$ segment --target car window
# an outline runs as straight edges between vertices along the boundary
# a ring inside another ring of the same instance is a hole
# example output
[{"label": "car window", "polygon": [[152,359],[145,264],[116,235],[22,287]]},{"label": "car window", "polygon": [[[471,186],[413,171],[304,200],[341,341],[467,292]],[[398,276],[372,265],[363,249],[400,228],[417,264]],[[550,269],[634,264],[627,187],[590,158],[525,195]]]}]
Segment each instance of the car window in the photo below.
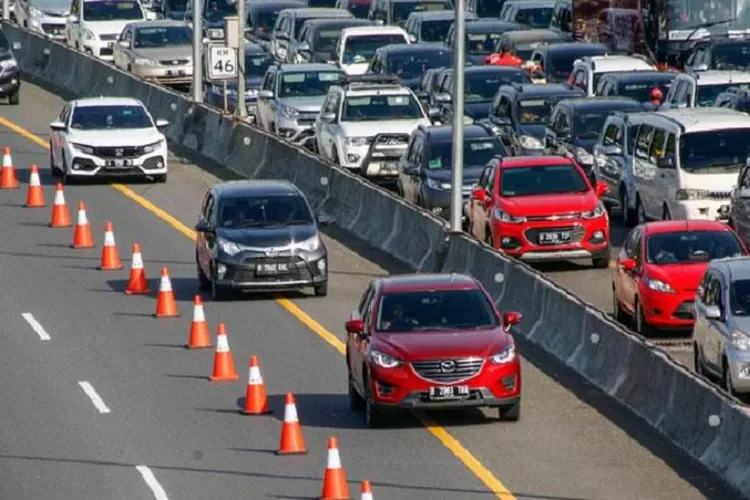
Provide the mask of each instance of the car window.
[{"label": "car window", "polygon": [[737,280],[732,282],[729,288],[729,293],[730,307],[731,311],[734,316],[741,316],[745,317],[750,316],[750,280]]},{"label": "car window", "polygon": [[75,108],[70,125],[72,129],[81,130],[118,129],[141,129],[154,127],[152,121],[143,106],[133,105],[96,105],[92,106],[79,106]]},{"label": "car window", "polygon": [[508,197],[528,196],[586,192],[590,189],[586,181],[577,167],[571,164],[553,165],[504,168],[500,182],[501,196]]},{"label": "car window", "polygon": [[640,159],[644,160],[648,159],[651,142],[651,140],[654,134],[654,127],[647,125],[641,125],[636,142],[635,156]]},{"label": "car window", "polygon": [[307,203],[301,195],[262,195],[250,197],[230,197],[221,200],[218,209],[218,225],[227,228],[270,227],[281,227],[293,225],[309,225],[314,224],[314,218]]},{"label": "car window", "polygon": [[744,255],[744,251],[737,237],[731,231],[676,231],[654,234],[649,236],[646,243],[647,249],[647,261],[651,264],[661,265],[680,264],[698,262],[708,262],[715,259]]}]

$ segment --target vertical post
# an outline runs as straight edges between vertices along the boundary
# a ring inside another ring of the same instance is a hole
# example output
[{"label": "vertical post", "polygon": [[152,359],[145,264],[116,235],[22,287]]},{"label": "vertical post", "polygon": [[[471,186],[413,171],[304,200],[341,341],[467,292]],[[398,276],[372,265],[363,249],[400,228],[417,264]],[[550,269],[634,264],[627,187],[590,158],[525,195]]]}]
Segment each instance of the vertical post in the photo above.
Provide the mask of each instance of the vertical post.
[{"label": "vertical post", "polygon": [[238,77],[236,89],[237,89],[237,103],[235,109],[235,114],[240,117],[245,117],[247,113],[245,101],[245,94],[246,90],[245,83],[245,38],[244,34],[246,21],[245,16],[245,0],[237,0],[238,22],[238,45],[237,49]]},{"label": "vertical post", "polygon": [[192,0],[193,4],[193,49],[192,53],[193,63],[192,96],[193,103],[203,103],[203,70],[204,66],[203,49],[202,3],[201,0]]},{"label": "vertical post", "polygon": [[463,202],[463,150],[464,136],[463,131],[464,109],[464,74],[466,47],[465,0],[456,0],[455,5],[456,47],[454,57],[453,79],[454,83],[453,96],[453,142],[451,194],[451,209],[450,230],[454,232],[460,232],[462,228]]},{"label": "vertical post", "polygon": [[9,22],[10,22],[10,0],[2,0],[2,17],[4,21]]},{"label": "vertical post", "polygon": [[223,107],[224,113],[228,113],[228,103],[227,86],[227,82],[228,81],[224,80],[222,81],[223,85]]}]

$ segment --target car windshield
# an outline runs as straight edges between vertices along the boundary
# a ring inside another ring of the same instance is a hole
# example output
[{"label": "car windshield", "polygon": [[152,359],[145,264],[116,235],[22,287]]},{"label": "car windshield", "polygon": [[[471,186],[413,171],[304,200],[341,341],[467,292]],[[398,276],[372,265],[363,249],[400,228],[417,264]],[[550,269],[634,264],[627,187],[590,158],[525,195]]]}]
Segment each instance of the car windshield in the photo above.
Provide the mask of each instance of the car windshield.
[{"label": "car windshield", "polygon": [[521,8],[515,17],[514,22],[528,26],[534,29],[540,29],[549,27],[552,17],[553,11],[553,7],[535,7],[531,8]]},{"label": "car windshield", "polygon": [[79,106],[75,107],[72,115],[70,127],[76,130],[123,129],[133,129],[152,128],[153,124],[145,109],[141,106],[133,105],[99,105],[97,106]]},{"label": "car windshield", "polygon": [[64,0],[33,0],[32,2],[28,2],[29,5],[34,7],[43,11],[50,9],[54,11],[61,9],[68,9],[71,3]]},{"label": "car windshield", "polygon": [[502,9],[504,5],[504,0],[478,0],[476,7],[476,14],[478,18],[499,18]]},{"label": "car windshield", "polygon": [[211,22],[217,22],[222,20],[228,16],[237,16],[237,6],[235,0],[211,0],[206,3],[205,12],[205,19]]},{"label": "car windshield", "polygon": [[750,128],[743,128],[739,129],[727,129],[685,133],[680,137],[679,156],[680,167],[693,173],[715,173],[738,172],[750,155]]},{"label": "car windshield", "polygon": [[577,168],[573,165],[548,165],[546,166],[514,167],[502,169],[502,173],[500,181],[501,191],[501,196],[506,197],[547,195],[569,193],[582,193],[590,190],[589,186]]},{"label": "car windshield", "polygon": [[629,82],[620,82],[618,86],[618,95],[624,97],[630,98],[640,102],[647,102],[651,100],[651,92],[655,87],[661,90],[663,96],[666,96],[673,80],[675,76],[673,76],[667,80],[660,78],[655,78],[649,81]]},{"label": "car windshield", "polygon": [[320,30],[316,33],[314,45],[311,49],[318,53],[324,52],[329,53],[334,52],[341,33],[341,29],[328,29],[326,30]]},{"label": "car windshield", "polygon": [[219,227],[228,228],[271,227],[294,225],[314,225],[314,217],[308,205],[302,196],[295,194],[287,195],[266,195],[239,198],[226,198],[220,202],[218,214]]},{"label": "car windshield", "polygon": [[453,23],[452,18],[447,20],[435,20],[429,21],[423,20],[421,26],[421,40],[427,42],[443,42],[446,38],[450,27]]},{"label": "car windshield", "polygon": [[541,125],[546,124],[559,98],[542,98],[540,99],[523,99],[518,102],[519,110],[519,121],[521,125]]},{"label": "car windshield", "polygon": [[733,316],[750,316],[750,280],[737,280],[731,282],[730,289],[730,306]]},{"label": "car windshield", "polygon": [[730,231],[682,231],[659,233],[648,236],[646,240],[647,263],[659,265],[682,264],[702,262],[707,262],[711,260],[741,255],[745,254],[737,237]]},{"label": "car windshield", "polygon": [[441,2],[418,2],[393,2],[391,8],[391,15],[392,17],[391,24],[403,27],[410,14],[413,12],[436,11],[451,9],[453,8],[449,1]]},{"label": "car windshield", "polygon": [[255,53],[245,55],[245,70],[246,76],[261,77],[265,75],[267,69],[275,60],[267,53]]},{"label": "car windshield", "polygon": [[343,105],[342,116],[342,121],[381,121],[404,120],[416,120],[424,117],[421,107],[411,94],[401,94],[397,95],[379,95],[348,97]]},{"label": "car windshield", "polygon": [[[464,140],[463,157],[463,162],[464,166],[485,166],[494,156],[502,154],[502,149],[499,142],[493,138],[476,138]],[[438,170],[448,170],[452,169],[453,142],[443,142],[430,144],[429,148],[430,154],[427,167],[429,171]]]},{"label": "car windshield", "polygon": [[85,1],[83,4],[83,19],[87,21],[101,21],[140,20],[144,19],[144,14],[139,3],[134,1],[114,0],[96,0],[92,1]]},{"label": "car windshield", "polygon": [[481,55],[488,55],[492,53],[497,42],[501,38],[502,34],[500,33],[469,33],[467,36],[467,50],[470,55],[480,56]]},{"label": "car windshield", "polygon": [[313,72],[291,72],[283,74],[279,88],[279,97],[298,97],[321,96],[326,95],[331,85],[338,83],[341,79],[341,73],[332,71],[327,71],[321,72],[315,71]]},{"label": "car windshield", "polygon": [[721,93],[725,92],[730,88],[738,88],[744,90],[750,90],[750,83],[727,83],[723,84],[698,85],[697,89],[696,100],[696,107],[711,107],[715,105],[716,100]]},{"label": "car windshield", "polygon": [[578,138],[587,139],[598,138],[604,124],[612,110],[608,109],[601,109],[599,110],[593,110],[579,111],[574,114],[573,135]]},{"label": "car windshield", "polygon": [[519,69],[517,71],[489,72],[481,72],[465,74],[465,102],[479,102],[492,101],[499,87],[503,85],[508,85],[513,82],[518,83],[530,83],[529,77],[523,70]]},{"label": "car windshield", "polygon": [[452,64],[452,52],[448,50],[441,50],[437,51],[428,51],[418,54],[410,54],[404,55],[396,54],[392,54],[387,57],[388,72],[393,74],[402,79],[412,79],[421,77],[428,69],[449,66]]},{"label": "car windshield", "polygon": [[378,48],[391,44],[406,44],[408,40],[401,34],[381,34],[377,35],[365,35],[348,37],[345,42],[346,45],[342,59],[344,64],[363,63],[370,62]]},{"label": "car windshield", "polygon": [[146,27],[136,30],[133,46],[135,48],[147,49],[148,48],[158,48],[174,46],[183,46],[192,44],[192,30],[187,26],[164,26],[160,27]]},{"label": "car windshield", "polygon": [[750,42],[744,41],[734,41],[736,42],[725,44],[716,44],[711,50],[712,60],[712,69],[721,70],[746,71],[750,70]]},{"label": "car windshield", "polygon": [[366,19],[369,13],[371,0],[349,0],[347,10],[353,15],[357,18],[362,19]]},{"label": "car windshield", "polygon": [[411,332],[445,330],[473,330],[498,328],[500,322],[490,302],[482,291],[477,289],[467,290],[432,290],[384,293],[380,299],[376,329],[381,332]]}]

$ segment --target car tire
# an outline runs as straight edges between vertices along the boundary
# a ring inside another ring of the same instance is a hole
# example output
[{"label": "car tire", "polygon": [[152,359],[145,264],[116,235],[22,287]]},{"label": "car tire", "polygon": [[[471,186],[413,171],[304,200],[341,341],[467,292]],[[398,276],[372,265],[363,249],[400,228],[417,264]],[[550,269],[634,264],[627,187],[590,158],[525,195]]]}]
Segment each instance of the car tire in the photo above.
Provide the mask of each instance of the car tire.
[{"label": "car tire", "polygon": [[603,256],[605,257],[596,257],[592,258],[592,264],[595,269],[605,269],[609,268],[610,260],[608,256]]},{"label": "car tire", "polygon": [[354,385],[352,376],[350,371],[348,377],[348,397],[349,401],[350,409],[356,411],[360,411],[365,409],[365,402],[361,395],[358,393]]},{"label": "car tire", "polygon": [[613,304],[613,316],[619,324],[627,325],[630,319],[628,315],[623,311],[618,299],[616,295],[614,285],[612,290]]},{"label": "car tire", "polygon": [[60,170],[60,176],[59,174],[60,182],[64,185],[68,185],[72,184],[72,178],[68,174],[67,161],[65,157],[64,150],[62,153],[62,166]]},{"label": "car tire", "polygon": [[516,421],[520,420],[521,412],[521,400],[519,400],[511,406],[498,407],[498,413],[499,419],[503,421]]},{"label": "car tire", "polygon": [[645,337],[651,336],[655,331],[653,327],[647,323],[645,316],[643,312],[641,304],[638,298],[636,296],[635,308],[636,308],[634,316],[635,318],[635,332]]},{"label": "car tire", "polygon": [[49,166],[52,176],[56,178],[59,176],[59,169],[55,166],[54,162],[53,147],[52,143],[50,140],[49,147]]},{"label": "car tire", "polygon": [[208,290],[212,288],[212,281],[206,276],[201,267],[198,261],[198,258],[196,254],[196,272],[198,281],[199,289],[202,290]]},{"label": "car tire", "polygon": [[487,226],[485,229],[485,243],[489,245],[490,247],[494,249],[494,244],[492,236],[492,232],[491,227]]},{"label": "car tire", "polygon": [[167,174],[163,174],[154,176],[153,175],[153,179],[155,183],[166,183],[168,176]]},{"label": "car tire", "polygon": [[637,224],[639,225],[648,222],[645,211],[641,202],[639,198],[637,198],[636,203]]},{"label": "car tire", "polygon": [[693,343],[693,352],[694,370],[697,375],[705,377],[705,371],[703,367],[702,357],[700,353],[700,350],[697,343]]},{"label": "car tire", "polygon": [[328,284],[326,281],[325,283],[319,284],[314,286],[314,293],[316,297],[326,297],[328,293]]},{"label": "car tire", "polygon": [[636,210],[628,208],[629,201],[626,190],[623,188],[620,197],[622,220],[626,228],[631,228],[637,225],[637,214]]},{"label": "car tire", "polygon": [[731,397],[736,397],[738,396],[732,382],[730,371],[727,365],[726,359],[724,359],[722,363],[722,378],[721,385],[727,392]]},{"label": "car tire", "polygon": [[364,401],[365,405],[364,411],[365,415],[365,423],[368,428],[373,429],[382,427],[384,423],[382,413],[373,404],[370,388],[369,379],[364,379],[365,391]]},{"label": "car tire", "polygon": [[17,91],[9,95],[8,100],[9,104],[12,105],[18,105],[20,102],[20,93],[21,92]]}]

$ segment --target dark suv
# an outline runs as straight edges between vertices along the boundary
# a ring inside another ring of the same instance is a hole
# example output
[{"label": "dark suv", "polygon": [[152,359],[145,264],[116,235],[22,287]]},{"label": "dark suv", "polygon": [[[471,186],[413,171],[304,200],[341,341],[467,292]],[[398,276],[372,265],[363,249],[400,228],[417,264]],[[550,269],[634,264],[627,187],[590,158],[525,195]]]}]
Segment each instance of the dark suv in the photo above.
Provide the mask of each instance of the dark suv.
[{"label": "dark suv", "polygon": [[657,88],[661,90],[663,96],[666,96],[673,81],[678,73],[671,72],[649,71],[629,71],[627,72],[615,72],[606,74],[602,76],[595,91],[596,95],[601,96],[606,96],[630,98],[643,103],[647,103],[651,101],[651,93],[652,89]]},{"label": "dark suv", "polygon": [[541,72],[545,75],[546,83],[563,83],[567,82],[572,72],[574,62],[578,59],[588,56],[598,56],[607,54],[607,48],[604,44],[596,43],[565,42],[546,45],[541,45],[534,49],[530,58],[536,65],[541,67]]},{"label": "dark suv", "polygon": [[729,88],[718,96],[713,106],[733,109],[742,112],[750,112],[750,91],[739,88]]}]

